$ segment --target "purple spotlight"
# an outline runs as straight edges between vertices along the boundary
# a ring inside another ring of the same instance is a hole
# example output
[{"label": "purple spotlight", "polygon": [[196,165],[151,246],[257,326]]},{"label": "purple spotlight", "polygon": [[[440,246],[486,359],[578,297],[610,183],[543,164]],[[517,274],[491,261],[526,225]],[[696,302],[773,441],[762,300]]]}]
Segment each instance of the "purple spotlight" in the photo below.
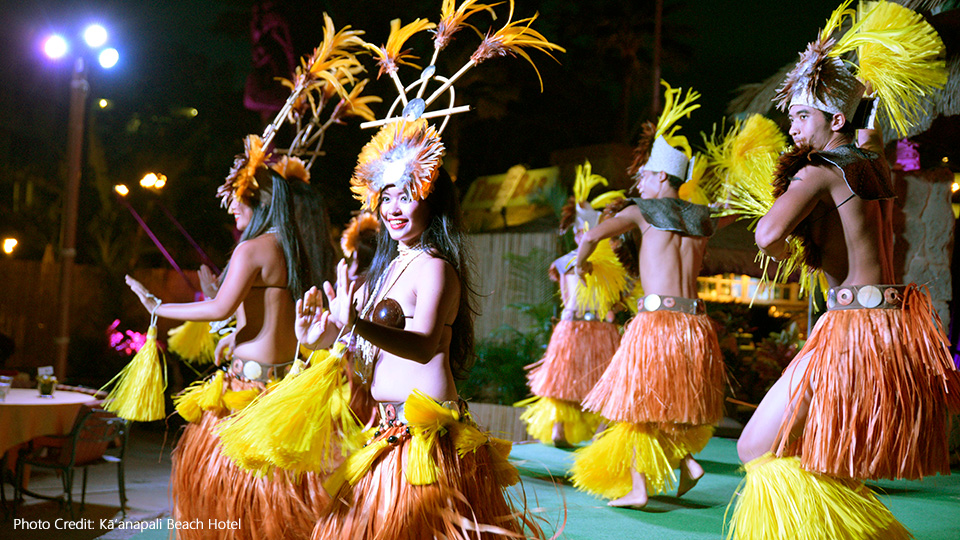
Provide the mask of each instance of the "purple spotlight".
[{"label": "purple spotlight", "polygon": [[64,56],[68,49],[68,45],[65,39],[59,35],[52,35],[44,42],[43,47],[44,52],[50,59],[58,59]]}]

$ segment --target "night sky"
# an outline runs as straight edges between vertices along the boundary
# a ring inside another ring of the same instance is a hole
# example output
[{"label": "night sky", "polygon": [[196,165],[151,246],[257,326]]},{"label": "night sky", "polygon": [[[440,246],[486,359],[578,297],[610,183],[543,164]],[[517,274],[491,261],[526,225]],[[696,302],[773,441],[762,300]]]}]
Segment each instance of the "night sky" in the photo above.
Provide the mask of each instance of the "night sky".
[{"label": "night sky", "polygon": [[[0,38],[0,166],[7,173],[0,181],[0,209],[10,210],[11,178],[34,178],[54,217],[63,176],[70,61],[54,63],[44,60],[38,47],[49,30],[79,29],[89,20],[98,20],[111,31],[110,44],[120,50],[121,62],[112,70],[90,69],[91,104],[103,96],[114,102],[110,109],[89,113],[90,144],[81,217],[91,218],[98,197],[89,183],[98,178],[104,182],[135,184],[143,173],[162,166],[168,173],[171,187],[162,195],[190,231],[208,231],[213,252],[230,245],[229,220],[213,196],[247,133],[261,133],[264,121],[243,107],[243,86],[250,70],[250,2],[166,0],[162,2],[4,0],[5,31]],[[549,166],[551,152],[609,142],[633,144],[641,122],[650,118],[652,80],[648,71],[654,2],[517,0],[515,19],[541,13],[534,27],[568,50],[554,61],[539,52],[531,52],[545,84],[541,94],[535,71],[522,59],[496,59],[480,66],[458,95],[476,108],[453,121],[444,138],[458,156],[458,176],[462,190],[475,176],[501,173],[518,162],[535,167]],[[759,82],[794,60],[830,14],[837,1],[814,0],[800,3],[749,0],[665,1],[663,77],[674,86],[693,87],[703,94],[700,109],[683,125],[692,142],[720,120],[738,85]],[[278,2],[288,19],[297,56],[308,53],[321,40],[322,11],[330,13],[338,27],[348,24],[367,30],[366,40],[379,44],[385,40],[391,18],[399,17],[406,23],[418,16],[438,20],[440,0],[357,0],[352,1]],[[329,155],[312,171],[334,206],[333,223],[345,221],[354,205],[346,195],[346,184],[360,148],[373,133],[360,132],[355,124],[330,128],[325,149]],[[627,63],[606,45],[621,32],[639,35],[635,91],[622,100]],[[480,40],[465,30],[456,36],[464,51],[471,51]],[[396,96],[382,80],[370,86],[390,101]],[[56,235],[56,226],[33,232],[39,241]],[[427,35],[408,42],[419,51],[427,51]],[[488,18],[479,15],[470,21],[486,30]],[[190,107],[199,110],[195,120],[181,114]],[[367,69],[376,75],[372,59],[366,59]],[[387,105],[373,107],[382,115]],[[505,5],[497,10],[505,19]]]}]

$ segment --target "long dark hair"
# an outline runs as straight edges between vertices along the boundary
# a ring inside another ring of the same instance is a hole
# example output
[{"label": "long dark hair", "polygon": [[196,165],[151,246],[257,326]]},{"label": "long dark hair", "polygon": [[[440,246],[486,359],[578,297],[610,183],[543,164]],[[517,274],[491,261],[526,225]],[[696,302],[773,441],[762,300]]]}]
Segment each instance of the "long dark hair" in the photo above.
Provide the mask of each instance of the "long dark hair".
[{"label": "long dark hair", "polygon": [[237,243],[262,235],[272,229],[284,255],[287,275],[287,288],[294,299],[300,298],[310,286],[321,283],[333,274],[334,252],[328,232],[329,228],[325,208],[319,195],[309,184],[296,180],[289,182],[273,170],[260,169],[256,176],[260,187],[248,203],[252,209],[252,218]]},{"label": "long dark hair", "polygon": [[[429,222],[420,239],[422,247],[430,250],[433,255],[446,261],[454,268],[460,282],[460,297],[457,315],[452,327],[452,337],[450,347],[450,362],[453,375],[458,380],[465,380],[474,361],[474,318],[476,314],[475,301],[476,293],[471,284],[470,262],[457,191],[449,175],[441,167],[432,191],[424,200],[430,210]],[[386,273],[391,262],[398,255],[398,242],[391,239],[377,207],[377,217],[381,222],[376,251],[367,276],[367,295],[371,294],[375,285]]]}]

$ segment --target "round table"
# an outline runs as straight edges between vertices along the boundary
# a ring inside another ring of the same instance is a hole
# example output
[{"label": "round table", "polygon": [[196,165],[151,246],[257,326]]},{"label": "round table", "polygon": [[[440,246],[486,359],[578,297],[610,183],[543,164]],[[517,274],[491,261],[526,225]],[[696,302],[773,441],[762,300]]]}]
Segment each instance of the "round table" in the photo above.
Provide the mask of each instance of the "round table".
[{"label": "round table", "polygon": [[81,405],[97,401],[94,396],[82,393],[62,390],[55,391],[52,397],[40,397],[37,388],[25,389],[14,388],[9,390],[5,401],[0,401],[0,453],[39,436],[63,434],[68,433],[72,427]]}]

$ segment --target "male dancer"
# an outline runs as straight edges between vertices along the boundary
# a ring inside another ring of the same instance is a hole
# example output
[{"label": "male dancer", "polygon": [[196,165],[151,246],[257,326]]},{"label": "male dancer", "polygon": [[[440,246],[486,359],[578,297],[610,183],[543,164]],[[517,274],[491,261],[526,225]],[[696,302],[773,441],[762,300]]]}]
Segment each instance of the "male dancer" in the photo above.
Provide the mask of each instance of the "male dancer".
[{"label": "male dancer", "polygon": [[859,480],[886,478],[917,479],[929,474],[949,474],[945,419],[948,379],[955,376],[944,337],[927,293],[915,285],[894,285],[892,211],[894,191],[880,133],[871,123],[857,132],[851,123],[866,87],[830,52],[834,41],[823,37],[809,46],[777,95],[779,107],[788,109],[795,149],[781,156],[774,182],[775,203],[757,225],[756,242],[764,253],[779,260],[802,252],[804,265],[823,270],[829,285],[826,314],[818,321],[804,347],[762,401],[741,435],[737,450],[748,472],[733,518],[734,538],[906,538],[911,536]]},{"label": "male dancer", "polygon": [[[723,363],[714,329],[697,294],[697,280],[709,236],[715,228],[708,207],[680,200],[677,193],[693,166],[688,154],[667,142],[663,135],[670,126],[663,118],[679,118],[684,112],[665,110],[649,153],[639,147],[632,171],[637,179],[640,198],[583,236],[577,255],[577,271],[582,277],[592,271],[588,258],[599,241],[638,228],[642,237],[639,253],[640,280],[646,295],[638,305],[638,314],[630,323],[617,352],[603,376],[583,402],[585,407],[616,423],[605,431],[593,444],[578,451],[572,473],[574,486],[611,499],[609,506],[644,507],[650,493],[662,492],[674,479],[673,468],[681,468],[678,496],[692,488],[704,472],[691,455],[703,449],[712,434],[712,425],[722,417],[723,393]],[[668,86],[668,103],[674,103],[676,95]],[[680,107],[689,106],[692,94]]]}]

